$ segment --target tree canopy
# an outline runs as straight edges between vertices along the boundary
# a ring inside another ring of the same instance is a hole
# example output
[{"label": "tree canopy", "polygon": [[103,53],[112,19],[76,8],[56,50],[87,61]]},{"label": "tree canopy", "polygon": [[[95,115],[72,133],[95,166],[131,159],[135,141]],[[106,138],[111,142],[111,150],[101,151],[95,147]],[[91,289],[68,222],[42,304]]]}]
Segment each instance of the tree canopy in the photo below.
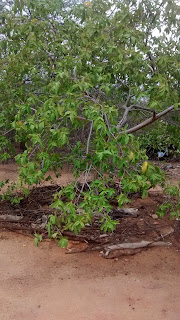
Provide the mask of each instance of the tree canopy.
[{"label": "tree canopy", "polygon": [[[76,213],[78,204],[74,201],[77,190],[77,182],[56,196],[54,207],[72,214],[72,220],[68,222],[68,228],[72,228],[74,216],[79,220],[75,229],[79,230],[90,217],[90,213],[97,208],[108,213],[110,209],[109,199],[115,195],[114,189],[109,187],[107,179],[103,178],[103,172],[116,173],[121,179],[122,189],[117,198],[120,206],[128,201],[127,194],[141,190],[144,197],[147,193],[148,188],[162,180],[160,170],[147,163],[147,156],[131,133],[156,120],[167,113],[178,109],[180,76],[179,35],[180,27],[178,23],[180,8],[175,0],[128,1],[115,0],[109,1],[97,0],[92,2],[60,1],[15,0],[2,2],[0,7],[1,33],[0,48],[0,102],[1,114],[0,125],[2,134],[0,140],[2,161],[11,156],[14,145],[19,142],[24,143],[24,152],[17,155],[16,160],[19,165],[19,173],[21,188],[24,182],[29,185],[40,182],[49,169],[57,170],[69,162],[77,176],[84,172],[85,182],[80,190],[84,197],[79,205],[84,214],[77,217]],[[88,184],[88,173],[92,170],[96,171],[100,179]],[[144,123],[138,123],[140,110],[148,116]],[[133,125],[128,122],[128,115],[133,112],[137,115]],[[105,214],[106,228],[111,230],[114,226]],[[69,200],[65,205],[62,200],[63,192]]]}]

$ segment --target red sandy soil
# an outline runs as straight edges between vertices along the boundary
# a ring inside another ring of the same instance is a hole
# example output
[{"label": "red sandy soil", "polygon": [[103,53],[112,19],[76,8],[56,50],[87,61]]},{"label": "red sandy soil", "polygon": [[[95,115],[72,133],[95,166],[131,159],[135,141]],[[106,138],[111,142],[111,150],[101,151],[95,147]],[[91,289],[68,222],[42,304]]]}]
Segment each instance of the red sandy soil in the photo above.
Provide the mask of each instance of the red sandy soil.
[{"label": "red sandy soil", "polygon": [[0,239],[0,319],[7,320],[104,320],[179,320],[180,316],[180,253],[174,248],[158,248],[150,249],[134,256],[110,260],[104,259],[96,252],[72,254],[68,255],[53,242],[46,241],[41,244],[39,248],[35,248],[32,238],[2,231]]}]

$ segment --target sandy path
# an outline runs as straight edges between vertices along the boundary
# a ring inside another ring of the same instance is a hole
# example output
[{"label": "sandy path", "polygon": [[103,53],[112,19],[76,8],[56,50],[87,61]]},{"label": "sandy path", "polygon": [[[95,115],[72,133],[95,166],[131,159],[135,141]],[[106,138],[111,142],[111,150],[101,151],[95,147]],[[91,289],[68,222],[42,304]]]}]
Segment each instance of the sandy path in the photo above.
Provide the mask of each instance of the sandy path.
[{"label": "sandy path", "polygon": [[2,231],[0,238],[0,320],[122,320],[179,320],[180,316],[180,253],[174,249],[158,248],[144,252],[133,257],[123,258],[116,260],[105,260],[96,253],[84,253],[68,255],[53,242],[44,242],[36,249],[31,238]]}]

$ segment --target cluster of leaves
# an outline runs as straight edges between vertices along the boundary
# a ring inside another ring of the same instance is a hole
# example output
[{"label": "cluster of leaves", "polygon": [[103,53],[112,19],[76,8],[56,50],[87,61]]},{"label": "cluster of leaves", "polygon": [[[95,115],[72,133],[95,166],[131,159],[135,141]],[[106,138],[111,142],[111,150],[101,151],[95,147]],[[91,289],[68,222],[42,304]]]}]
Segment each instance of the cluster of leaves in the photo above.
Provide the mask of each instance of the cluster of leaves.
[{"label": "cluster of leaves", "polygon": [[[160,110],[171,104],[177,105],[179,97],[178,89],[179,83],[179,58],[176,37],[178,31],[176,17],[178,13],[178,8],[175,1],[165,1],[163,7],[159,8],[158,1],[146,1],[146,4],[132,1],[115,1],[116,10],[111,14],[112,2],[100,0],[91,3],[91,6],[81,5],[74,5],[71,10],[65,10],[63,2],[51,1],[13,1],[9,11],[7,6],[1,12],[1,26],[0,31],[2,38],[0,42],[1,47],[0,86],[1,127],[4,137],[0,143],[2,150],[2,161],[11,156],[10,147],[14,142],[23,142],[29,150],[29,155],[31,159],[36,147],[36,155],[41,148],[42,152],[37,160],[45,163],[44,169],[57,161],[55,153],[51,161],[47,160],[49,152],[66,144],[72,131],[84,125],[83,118],[92,120],[100,116],[99,121],[105,122],[104,116],[106,112],[106,127],[110,122],[110,127],[118,122],[122,114],[122,107],[130,90],[133,97],[133,103],[139,103],[143,100],[148,102],[148,107]],[[153,36],[153,30],[164,28],[166,24],[166,30],[161,37]],[[173,27],[173,32],[168,42],[168,35]],[[156,12],[155,17],[152,12]]]},{"label": "cluster of leaves", "polygon": [[169,213],[170,217],[170,218],[174,218],[174,217],[178,219],[180,218],[180,181],[178,186],[167,185],[165,189],[165,193],[168,197],[168,200],[159,207],[158,212],[158,213],[160,217],[164,217],[165,215],[165,214]]},{"label": "cluster of leaves", "polygon": [[[111,219],[109,213],[111,213],[113,200],[117,201],[120,208],[131,201],[127,196],[133,193],[141,192],[143,197],[147,197],[147,190],[158,183],[163,184],[164,178],[160,169],[147,163],[146,169],[137,166],[137,171],[134,170],[135,162],[133,164],[129,163],[134,159],[130,159],[125,161],[123,160],[119,161],[119,169],[118,173],[121,178],[121,188],[118,194],[115,185],[110,176],[100,178],[90,183],[86,182],[86,188],[89,190],[84,190],[84,185],[80,188],[77,182],[62,188],[54,197],[54,202],[50,207],[55,209],[55,215],[50,215],[48,225],[47,223],[48,236],[52,238],[58,238],[60,247],[65,245],[66,241],[63,236],[63,230],[71,230],[77,235],[85,226],[91,224],[95,215],[99,218],[99,222],[101,225],[100,230],[107,232],[112,232],[118,222]],[[125,174],[128,167],[128,174]]]},{"label": "cluster of leaves", "polygon": [[[24,188],[23,189],[24,192],[18,195],[17,183],[13,182],[10,182],[8,178],[7,180],[1,181],[0,182],[0,186],[1,198],[3,200],[10,200],[11,204],[19,204],[24,197],[25,195],[26,197],[29,193],[28,189]],[[5,189],[6,191],[2,190]]]},{"label": "cluster of leaves", "polygon": [[[124,132],[128,125],[126,116],[127,108],[132,111],[134,107],[146,105],[146,109],[161,111],[171,105],[178,109],[179,95],[179,61],[177,37],[178,33],[177,17],[179,8],[175,1],[164,0],[161,5],[157,0],[137,1],[110,1],[98,0],[81,4],[69,1],[29,0],[11,0],[8,5],[0,9],[0,48],[0,103],[1,115],[0,126],[3,137],[0,141],[2,152],[1,160],[5,160],[12,155],[12,146],[19,143],[24,144],[24,151],[18,153],[15,158],[19,168],[19,178],[18,187],[23,189],[25,184],[29,187],[43,180],[49,170],[57,171],[65,165],[70,164],[74,173],[77,178],[83,173],[86,187],[88,184],[88,174],[93,171],[97,172],[97,179],[100,184],[105,171],[112,179],[116,172],[122,183],[122,192],[119,196],[119,203],[123,205],[126,201],[129,193],[141,191],[144,197],[149,188],[163,180],[161,172],[149,164],[142,173],[142,164],[147,158],[144,151],[140,149],[138,141]],[[61,195],[56,209],[65,213],[50,219],[49,233],[55,234],[51,229],[63,222],[71,230],[78,232],[90,220],[91,212],[99,206],[104,210],[103,230],[112,230],[114,226],[108,215],[110,209],[107,205],[109,193],[106,183],[103,181],[105,189],[97,191],[97,185],[90,185],[89,194],[80,189],[81,202],[75,205],[74,200],[62,202]],[[77,206],[88,201],[89,216],[83,206],[83,215],[77,214]],[[154,34],[157,29],[162,32],[160,37]]]}]

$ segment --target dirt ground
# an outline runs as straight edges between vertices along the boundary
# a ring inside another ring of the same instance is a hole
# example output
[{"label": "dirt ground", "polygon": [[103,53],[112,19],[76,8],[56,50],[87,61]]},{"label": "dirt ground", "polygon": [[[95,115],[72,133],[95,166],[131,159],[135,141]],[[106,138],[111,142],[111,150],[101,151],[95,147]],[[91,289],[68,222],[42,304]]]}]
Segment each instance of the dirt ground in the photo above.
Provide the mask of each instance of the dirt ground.
[{"label": "dirt ground", "polygon": [[[178,246],[173,246],[169,248],[152,248],[132,256],[122,257],[115,259],[103,259],[98,252],[84,252],[73,254],[66,254],[64,250],[59,248],[55,242],[46,240],[36,248],[32,237],[2,230],[1,228],[0,238],[0,320],[118,320],[180,320],[180,250]],[[6,166],[6,170],[0,166],[0,175],[15,181],[16,177],[16,168]],[[175,183],[179,179],[180,169],[177,165],[169,171]],[[63,178],[71,179],[70,175]],[[158,190],[151,190],[155,194]],[[142,206],[146,207],[145,201]]]},{"label": "dirt ground", "polygon": [[161,248],[151,249],[131,257],[109,260],[104,259],[97,253],[81,253],[68,255],[54,243],[48,241],[41,244],[39,248],[35,247],[31,238],[2,231],[0,241],[0,320],[7,320],[120,320],[166,320],[179,320],[180,308],[180,287],[179,283],[180,275],[180,253],[175,249]]}]

